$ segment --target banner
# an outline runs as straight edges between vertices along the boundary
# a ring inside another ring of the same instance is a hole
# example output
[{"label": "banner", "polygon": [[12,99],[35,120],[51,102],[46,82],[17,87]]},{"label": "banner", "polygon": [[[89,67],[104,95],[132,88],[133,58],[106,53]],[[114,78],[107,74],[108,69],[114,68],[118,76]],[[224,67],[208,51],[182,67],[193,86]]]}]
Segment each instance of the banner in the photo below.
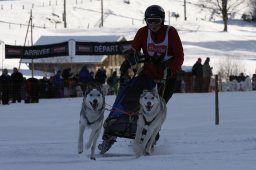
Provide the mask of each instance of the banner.
[{"label": "banner", "polygon": [[19,46],[5,45],[5,58],[8,59],[20,58],[23,59],[34,59],[51,57],[64,56],[68,56],[69,54],[68,42],[64,42],[62,43],[47,45],[43,45],[29,46],[31,47],[25,46]]},{"label": "banner", "polygon": [[131,46],[132,41],[123,41],[121,42],[76,42],[76,55],[116,55],[121,54]]}]

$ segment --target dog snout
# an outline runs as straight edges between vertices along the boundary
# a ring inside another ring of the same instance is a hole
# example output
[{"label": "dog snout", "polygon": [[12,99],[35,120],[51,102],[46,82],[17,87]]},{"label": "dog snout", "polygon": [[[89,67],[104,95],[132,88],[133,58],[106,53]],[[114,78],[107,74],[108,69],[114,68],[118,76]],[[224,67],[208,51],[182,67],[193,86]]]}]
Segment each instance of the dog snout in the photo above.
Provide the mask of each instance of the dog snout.
[{"label": "dog snout", "polygon": [[150,106],[151,106],[151,102],[147,102],[147,105]]},{"label": "dog snout", "polygon": [[97,104],[98,102],[97,98],[96,100],[95,98],[93,101],[94,104]]}]

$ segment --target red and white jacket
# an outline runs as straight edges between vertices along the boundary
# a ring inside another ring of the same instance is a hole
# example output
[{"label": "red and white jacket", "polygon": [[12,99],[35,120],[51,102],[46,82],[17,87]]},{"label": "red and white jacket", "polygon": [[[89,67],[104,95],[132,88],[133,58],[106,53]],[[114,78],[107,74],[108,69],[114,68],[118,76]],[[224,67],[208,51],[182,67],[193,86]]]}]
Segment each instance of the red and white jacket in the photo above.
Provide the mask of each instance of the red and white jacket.
[{"label": "red and white jacket", "polygon": [[[131,46],[135,50],[140,52],[142,48],[143,53],[148,55],[151,56],[156,55],[154,54],[164,55],[164,60],[166,68],[167,67],[169,67],[173,74],[180,70],[184,60],[184,56],[182,44],[179,36],[176,29],[174,27],[165,25],[160,28],[160,30],[156,33],[152,32],[147,26],[140,28],[137,32]],[[162,79],[163,77],[164,72],[164,68],[157,67],[157,66],[152,63],[145,63],[142,72],[145,75],[153,79]]]}]

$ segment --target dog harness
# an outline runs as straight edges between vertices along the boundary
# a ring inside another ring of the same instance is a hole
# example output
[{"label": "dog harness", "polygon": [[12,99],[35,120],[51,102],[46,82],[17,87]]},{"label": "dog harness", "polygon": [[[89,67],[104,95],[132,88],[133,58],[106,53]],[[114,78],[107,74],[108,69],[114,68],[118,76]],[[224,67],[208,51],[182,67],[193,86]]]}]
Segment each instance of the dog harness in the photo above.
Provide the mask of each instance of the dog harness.
[{"label": "dog harness", "polygon": [[145,123],[145,125],[149,125],[148,126],[156,119],[156,115],[153,120],[149,121],[148,122],[143,114],[143,119]]},{"label": "dog harness", "polygon": [[99,118],[92,122],[91,123],[85,114],[84,115],[85,120],[86,118],[87,124],[87,125],[91,125],[100,120],[103,119],[103,115],[104,117],[103,113]]},{"label": "dog harness", "polygon": [[142,131],[142,135],[140,141],[143,142],[144,138],[145,137],[147,132],[147,128],[144,128],[147,127],[156,119],[156,115],[153,120],[149,121],[148,122],[143,114],[143,119],[145,123],[145,127],[144,127]]},{"label": "dog harness", "polygon": [[[143,115],[142,115],[145,125],[145,126],[142,131],[142,135],[140,141],[141,142],[143,142],[146,135],[148,126],[158,117],[156,115],[151,121],[147,121],[143,113]],[[161,103],[160,107],[162,108],[163,107]]]},{"label": "dog harness", "polygon": [[[86,120],[87,121],[87,125],[91,125],[100,120],[103,119],[104,115],[105,114],[101,114],[101,116],[97,119],[94,121],[90,122],[90,120],[88,118],[85,113],[86,113],[86,109],[83,105],[83,112],[82,113],[84,114],[82,114]],[[104,105],[101,110],[101,112],[104,108]]]}]

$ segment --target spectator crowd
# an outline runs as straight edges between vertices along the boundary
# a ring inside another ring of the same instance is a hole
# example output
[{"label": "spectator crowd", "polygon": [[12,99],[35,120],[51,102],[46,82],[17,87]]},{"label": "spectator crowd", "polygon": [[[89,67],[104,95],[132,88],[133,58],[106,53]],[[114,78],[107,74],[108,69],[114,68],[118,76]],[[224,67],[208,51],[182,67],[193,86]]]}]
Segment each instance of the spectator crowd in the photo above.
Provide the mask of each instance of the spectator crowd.
[{"label": "spectator crowd", "polygon": [[119,92],[119,87],[123,87],[130,79],[130,77],[128,74],[122,75],[119,77],[115,71],[108,77],[106,73],[106,70],[102,67],[97,70],[96,73],[88,70],[87,66],[83,66],[77,74],[72,73],[70,67],[63,70],[58,70],[55,75],[48,78],[44,77],[40,79],[34,78],[34,77],[26,79],[21,72],[19,72],[17,68],[14,68],[12,73],[10,74],[7,69],[3,69],[2,74],[0,77],[0,101],[3,105],[7,105],[11,103],[20,103],[23,99],[25,103],[38,103],[40,98],[50,98],[73,97],[82,97],[86,89],[86,85],[91,82],[95,82],[99,84],[102,88],[105,95],[115,95]]},{"label": "spectator crowd", "polygon": [[[113,71],[111,75],[107,76],[106,71],[103,67],[99,68],[96,73],[89,71],[87,67],[83,66],[77,74],[72,73],[70,68],[65,68],[67,69],[57,71],[55,75],[48,78],[44,77],[40,79],[34,78],[30,78],[26,79],[15,67],[10,75],[7,69],[3,69],[0,78],[0,104],[7,105],[10,103],[20,103],[23,99],[25,103],[38,103],[40,98],[50,98],[73,97],[79,97],[83,96],[87,84],[91,82],[97,82],[102,88],[104,95],[117,95],[122,88],[130,81],[131,77],[127,71],[118,76],[117,71]],[[207,57],[202,65],[202,58],[198,58],[192,69],[192,84],[188,84],[193,88],[193,92],[211,92],[214,88],[214,80],[212,76],[212,67],[209,66],[210,58]],[[253,74],[252,78],[241,73],[239,76],[230,76],[229,81],[220,83],[220,91],[243,91],[256,90],[256,74]],[[181,76],[177,80],[177,87],[175,92],[186,92],[186,86],[188,86]]]},{"label": "spectator crowd", "polygon": [[223,82],[221,85],[222,92],[223,91],[249,91],[256,90],[256,74],[253,74],[252,78],[249,76],[247,75],[246,77],[243,73],[239,73],[241,74],[237,76],[233,75],[232,74],[229,78],[229,81]]}]

